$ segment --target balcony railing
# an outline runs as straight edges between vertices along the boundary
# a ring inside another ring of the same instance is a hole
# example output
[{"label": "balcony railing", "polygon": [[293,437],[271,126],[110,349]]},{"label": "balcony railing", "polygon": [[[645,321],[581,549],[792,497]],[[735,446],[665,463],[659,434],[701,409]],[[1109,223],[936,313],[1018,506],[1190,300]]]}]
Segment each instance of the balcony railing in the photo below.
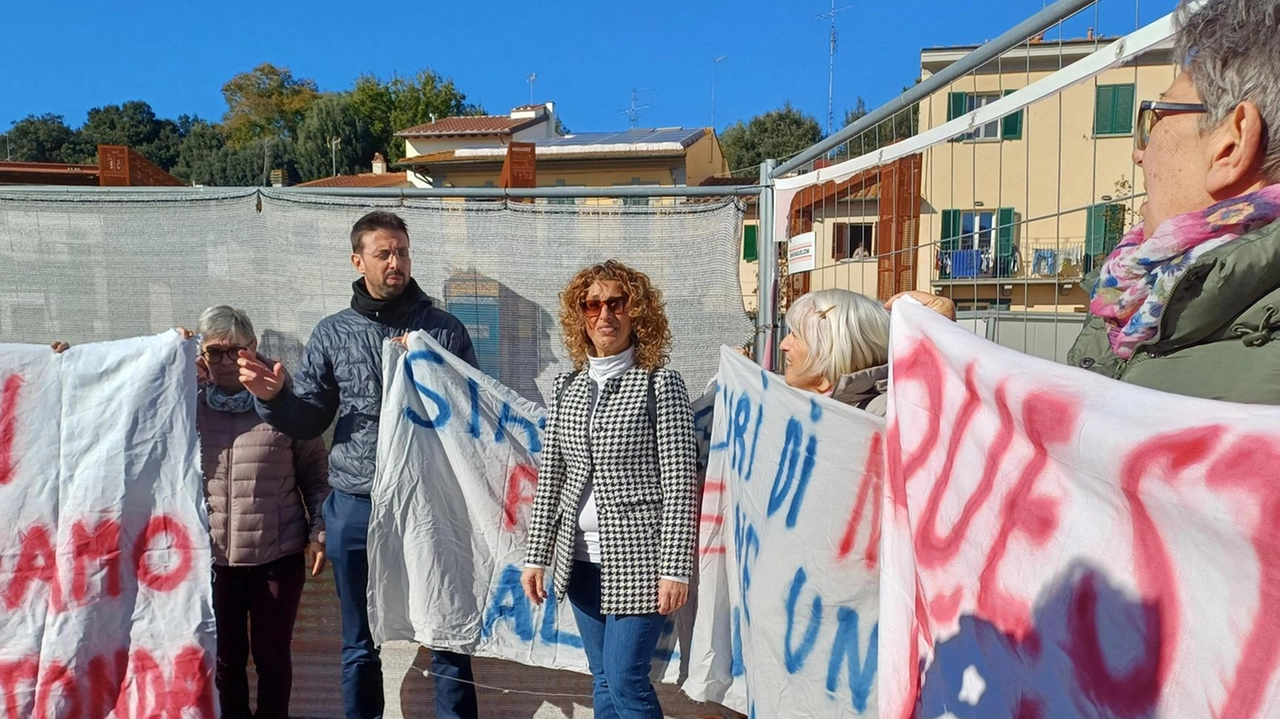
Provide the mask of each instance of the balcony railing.
[{"label": "balcony railing", "polygon": [[1036,240],[1020,242],[1010,253],[998,254],[990,248],[943,250],[938,253],[935,268],[935,280],[952,281],[1008,279],[1036,279],[1040,280],[1061,279],[1079,280],[1099,260],[1085,255],[1086,246],[1083,241]]}]

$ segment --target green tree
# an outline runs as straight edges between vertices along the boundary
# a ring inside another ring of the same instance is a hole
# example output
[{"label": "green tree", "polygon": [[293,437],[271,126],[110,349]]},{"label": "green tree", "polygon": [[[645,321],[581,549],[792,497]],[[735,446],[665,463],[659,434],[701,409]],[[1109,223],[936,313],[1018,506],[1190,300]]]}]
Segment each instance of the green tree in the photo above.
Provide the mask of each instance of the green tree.
[{"label": "green tree", "polygon": [[178,120],[182,130],[183,138],[179,146],[178,159],[170,173],[189,184],[215,185],[214,178],[219,173],[216,167],[220,152],[226,145],[225,138],[217,126],[203,120],[184,116]]},{"label": "green tree", "polygon": [[789,102],[781,108],[756,116],[746,123],[739,121],[725,129],[720,138],[723,151],[731,169],[739,176],[752,176],[758,173],[758,166],[766,159],[784,159],[816,143],[822,136],[821,127],[816,119],[791,106]]},{"label": "green tree", "polygon": [[479,106],[467,102],[465,95],[450,79],[442,78],[430,69],[423,69],[411,77],[395,75],[385,82],[370,74],[359,77],[350,95],[351,110],[368,130],[373,146],[393,162],[403,158],[405,153],[403,140],[395,137],[395,133],[414,126],[430,122],[432,117],[439,118],[467,115],[484,114]]},{"label": "green tree", "polygon": [[[874,125],[837,149],[836,155],[841,157],[862,155],[911,137],[919,132],[919,104],[917,103]],[[864,100],[859,96],[854,108],[846,111],[844,121],[846,127],[852,124],[868,114]]]},{"label": "green tree", "polygon": [[172,120],[158,118],[149,104],[143,101],[134,100],[118,105],[111,105],[91,109],[84,124],[80,129],[72,153],[74,162],[96,162],[98,145],[121,145],[129,147],[137,151],[162,169],[168,171],[177,164],[182,135],[178,124]]},{"label": "green tree", "polygon": [[370,130],[353,110],[351,97],[346,93],[325,95],[312,105],[299,128],[295,148],[298,173],[303,181],[334,175],[335,158],[337,174],[350,174],[368,166],[376,149]]},{"label": "green tree", "polygon": [[185,128],[184,137],[179,149],[179,160],[171,173],[186,183],[210,186],[261,186],[269,183],[270,170],[278,168],[285,170],[291,180],[296,180],[298,175],[293,157],[293,142],[287,138],[257,140],[239,148],[229,146],[220,127],[201,119],[180,117],[179,126]]},{"label": "green tree", "polygon": [[255,141],[282,138],[294,138],[305,116],[307,109],[320,97],[314,80],[295,78],[289,69],[277,67],[269,63],[263,63],[251,71],[237,75],[225,84],[222,90],[228,109],[223,119],[223,129],[231,147],[240,149]]},{"label": "green tree", "polygon": [[74,143],[76,133],[65,122],[63,116],[54,114],[30,115],[22,120],[15,122],[7,134],[7,147],[3,149],[14,161],[37,162],[66,162],[68,146]]}]

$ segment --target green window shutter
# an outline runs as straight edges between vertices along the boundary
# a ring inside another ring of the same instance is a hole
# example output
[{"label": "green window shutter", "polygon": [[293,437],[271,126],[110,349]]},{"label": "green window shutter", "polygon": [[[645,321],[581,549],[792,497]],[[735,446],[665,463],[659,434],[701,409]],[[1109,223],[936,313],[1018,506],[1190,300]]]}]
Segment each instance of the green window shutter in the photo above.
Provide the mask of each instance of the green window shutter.
[{"label": "green window shutter", "polygon": [[1106,205],[1093,205],[1088,211],[1086,226],[1086,255],[1099,255],[1104,253],[1106,242]]},{"label": "green window shutter", "polygon": [[[947,120],[950,121],[967,113],[968,110],[967,93],[963,92],[952,92],[948,94]],[[962,134],[954,137],[949,140],[951,142],[960,142],[966,137]]]},{"label": "green window shutter", "polygon": [[[1022,130],[1024,111],[1020,110],[1003,118],[1001,122],[1001,138],[1004,140],[1017,140],[1022,138]],[[1016,90],[1006,90],[1003,95],[1007,96]]]},{"label": "green window shutter", "polygon": [[958,239],[961,234],[961,214],[959,210],[943,210],[941,220],[942,229],[940,249],[945,252],[953,251],[958,248]]},{"label": "green window shutter", "polygon": [[1112,122],[1112,132],[1116,134],[1132,134],[1133,130],[1134,112],[1135,88],[1134,84],[1114,85],[1113,95],[1114,99]]},{"label": "green window shutter", "polygon": [[1016,215],[1013,208],[999,208],[997,218],[997,256],[1006,257],[1013,255],[1013,243],[1016,220]]},{"label": "green window shutter", "polygon": [[1113,125],[1114,109],[1115,86],[1109,85],[1100,85],[1096,87],[1094,134],[1099,135],[1111,134]]},{"label": "green window shutter", "polygon": [[758,227],[755,225],[744,225],[743,230],[743,260],[749,262],[754,262],[758,260],[758,254],[757,237]]}]

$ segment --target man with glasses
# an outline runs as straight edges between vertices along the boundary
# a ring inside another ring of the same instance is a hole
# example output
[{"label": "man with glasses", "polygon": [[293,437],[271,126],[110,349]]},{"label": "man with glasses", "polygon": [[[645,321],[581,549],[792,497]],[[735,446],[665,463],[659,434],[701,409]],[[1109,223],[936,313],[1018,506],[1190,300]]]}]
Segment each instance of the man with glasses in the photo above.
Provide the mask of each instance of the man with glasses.
[{"label": "man with glasses", "polygon": [[[239,365],[242,383],[255,397],[257,410],[263,419],[295,439],[319,437],[337,417],[330,457],[329,481],[334,491],[324,505],[327,553],[333,568],[341,607],[343,643],[342,657],[345,716],[349,719],[378,719],[384,709],[383,682],[379,652],[372,640],[367,611],[368,559],[366,549],[382,390],[382,345],[385,340],[423,329],[453,354],[477,366],[472,342],[462,322],[433,304],[412,278],[409,237],[404,220],[392,212],[374,210],[357,221],[351,230],[352,264],[362,277],[354,282],[351,306],[320,321],[311,336],[291,388],[281,363],[270,368],[249,353],[240,353]],[[478,712],[469,656],[434,650],[430,669],[435,677],[435,717],[476,719]]]}]

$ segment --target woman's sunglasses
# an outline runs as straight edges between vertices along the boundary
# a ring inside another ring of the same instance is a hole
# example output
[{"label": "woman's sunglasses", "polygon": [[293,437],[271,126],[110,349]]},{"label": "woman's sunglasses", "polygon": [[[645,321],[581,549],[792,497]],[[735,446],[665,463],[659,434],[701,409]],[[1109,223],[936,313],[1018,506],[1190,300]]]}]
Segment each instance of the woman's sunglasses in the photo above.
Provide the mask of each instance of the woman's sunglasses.
[{"label": "woman's sunglasses", "polygon": [[627,308],[628,297],[624,295],[603,299],[589,299],[581,302],[580,306],[587,317],[593,319],[598,317],[601,313],[603,308],[607,306],[610,312],[615,315],[619,314]]},{"label": "woman's sunglasses", "polygon": [[1204,113],[1209,110],[1205,105],[1193,103],[1173,103],[1157,101],[1144,101],[1140,104],[1135,135],[1135,144],[1138,150],[1143,151],[1147,148],[1152,130],[1158,121],[1168,114],[1193,113]]},{"label": "woman's sunglasses", "polygon": [[209,363],[216,364],[225,360],[236,361],[240,352],[248,348],[234,346],[230,347],[210,346],[203,349],[203,353]]}]

